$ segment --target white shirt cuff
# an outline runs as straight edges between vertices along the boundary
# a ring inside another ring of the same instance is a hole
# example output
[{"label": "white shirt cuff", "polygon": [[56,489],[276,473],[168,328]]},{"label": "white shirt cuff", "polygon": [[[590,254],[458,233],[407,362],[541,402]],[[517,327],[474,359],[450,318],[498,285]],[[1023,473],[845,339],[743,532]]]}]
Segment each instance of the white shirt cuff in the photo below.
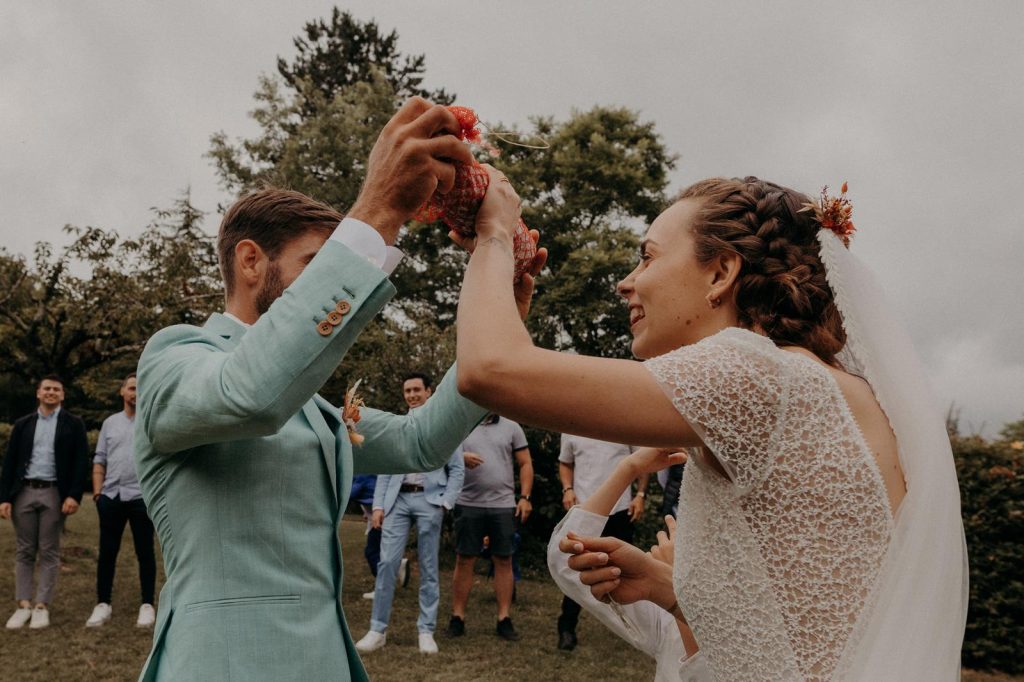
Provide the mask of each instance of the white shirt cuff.
[{"label": "white shirt cuff", "polygon": [[332,234],[330,239],[335,239],[366,259],[372,264],[382,269],[386,274],[390,275],[404,256],[403,252],[395,247],[387,246],[380,234],[371,226],[361,220],[345,217]]}]

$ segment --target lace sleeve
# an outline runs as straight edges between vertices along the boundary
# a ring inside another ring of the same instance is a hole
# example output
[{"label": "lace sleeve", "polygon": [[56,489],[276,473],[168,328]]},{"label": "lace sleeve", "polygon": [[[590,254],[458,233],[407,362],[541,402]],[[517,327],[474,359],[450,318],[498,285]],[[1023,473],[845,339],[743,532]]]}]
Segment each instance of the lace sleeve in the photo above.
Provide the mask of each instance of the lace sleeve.
[{"label": "lace sleeve", "polygon": [[645,363],[674,405],[721,464],[740,493],[749,491],[769,474],[778,428],[782,421],[786,392],[779,351],[770,340],[745,330],[730,328],[690,346],[682,347]]}]

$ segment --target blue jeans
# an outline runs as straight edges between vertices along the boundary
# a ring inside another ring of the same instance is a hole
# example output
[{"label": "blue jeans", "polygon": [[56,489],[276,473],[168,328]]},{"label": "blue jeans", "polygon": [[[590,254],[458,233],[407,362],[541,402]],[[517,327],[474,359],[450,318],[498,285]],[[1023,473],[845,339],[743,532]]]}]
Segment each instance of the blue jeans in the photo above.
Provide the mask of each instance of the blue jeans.
[{"label": "blue jeans", "polygon": [[416,524],[420,578],[419,601],[420,611],[417,623],[418,633],[434,633],[439,603],[438,553],[444,508],[427,503],[423,492],[399,493],[394,506],[383,521],[379,564],[376,579],[370,629],[382,633],[387,630],[399,567],[413,522]]}]

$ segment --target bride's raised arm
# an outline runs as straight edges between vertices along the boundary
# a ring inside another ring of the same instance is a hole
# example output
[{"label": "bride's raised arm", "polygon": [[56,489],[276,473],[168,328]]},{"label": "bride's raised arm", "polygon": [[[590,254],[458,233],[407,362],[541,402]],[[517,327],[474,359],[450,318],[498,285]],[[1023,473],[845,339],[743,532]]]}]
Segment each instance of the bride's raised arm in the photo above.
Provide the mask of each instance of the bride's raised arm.
[{"label": "bride's raised arm", "polygon": [[458,383],[460,392],[475,402],[513,420],[556,431],[567,432],[613,442],[669,447],[698,445],[699,439],[643,364],[635,361],[597,358],[556,352],[535,347],[518,314],[513,285],[512,237],[519,214],[519,199],[509,182],[497,171],[487,166],[491,177],[490,188],[477,217],[477,240],[462,287],[458,311]]}]

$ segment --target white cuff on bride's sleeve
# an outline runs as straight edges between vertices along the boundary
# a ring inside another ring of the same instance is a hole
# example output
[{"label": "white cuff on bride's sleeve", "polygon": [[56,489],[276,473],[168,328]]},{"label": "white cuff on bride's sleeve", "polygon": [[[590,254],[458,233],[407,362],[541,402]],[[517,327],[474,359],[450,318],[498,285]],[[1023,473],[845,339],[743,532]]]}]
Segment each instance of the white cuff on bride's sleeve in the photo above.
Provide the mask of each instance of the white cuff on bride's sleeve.
[{"label": "white cuff on bride's sleeve", "polygon": [[341,222],[330,237],[340,242],[356,253],[366,258],[369,262],[383,270],[386,274],[390,275],[404,256],[403,252],[395,247],[386,245],[383,238],[373,227],[360,220],[346,217]]}]

